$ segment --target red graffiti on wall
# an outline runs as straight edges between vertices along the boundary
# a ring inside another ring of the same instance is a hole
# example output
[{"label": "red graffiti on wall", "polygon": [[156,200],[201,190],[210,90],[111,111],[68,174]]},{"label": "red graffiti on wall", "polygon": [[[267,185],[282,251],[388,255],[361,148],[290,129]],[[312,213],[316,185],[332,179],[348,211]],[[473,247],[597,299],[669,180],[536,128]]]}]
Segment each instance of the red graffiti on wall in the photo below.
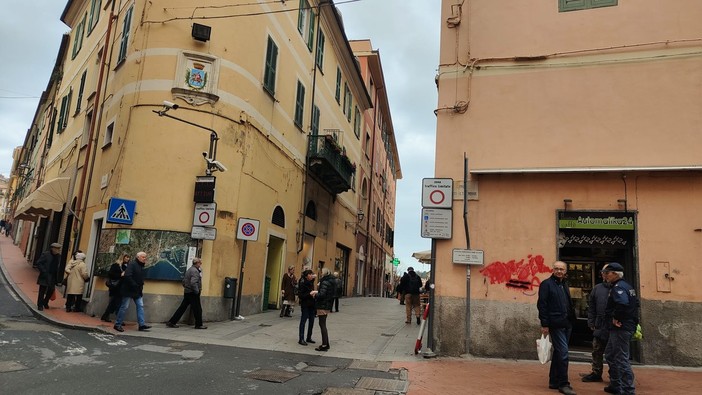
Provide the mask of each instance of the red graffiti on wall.
[{"label": "red graffiti on wall", "polygon": [[539,273],[551,273],[551,268],[545,265],[543,256],[539,255],[528,255],[526,259],[522,259],[518,261],[512,260],[505,262],[496,261],[481,269],[480,273],[489,278],[491,284],[500,284],[505,283],[507,287],[525,290],[530,290],[540,285],[540,279],[535,276]]}]

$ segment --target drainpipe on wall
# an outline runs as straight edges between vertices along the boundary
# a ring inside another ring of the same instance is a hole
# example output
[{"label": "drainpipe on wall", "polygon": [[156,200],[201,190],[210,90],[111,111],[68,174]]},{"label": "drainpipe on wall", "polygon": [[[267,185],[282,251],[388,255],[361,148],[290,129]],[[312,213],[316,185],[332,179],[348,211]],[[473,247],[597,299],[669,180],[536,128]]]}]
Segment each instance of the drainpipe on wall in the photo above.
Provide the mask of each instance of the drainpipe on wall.
[{"label": "drainpipe on wall", "polygon": [[[101,118],[104,107],[100,100],[102,99],[101,90],[105,76],[105,70],[107,66],[108,53],[112,55],[113,46],[110,46],[110,40],[113,23],[118,17],[114,14],[116,1],[113,1],[108,23],[98,79],[95,96],[95,114],[91,119],[89,130],[88,140],[79,191],[75,216],[74,231],[75,234],[73,250],[78,249],[85,221],[85,216],[89,191],[89,184],[87,187],[88,191],[86,191],[86,179],[92,176],[95,160],[94,160],[97,150],[93,149],[95,130],[99,125],[98,118]],[[89,174],[87,168],[90,167]],[[91,153],[93,154],[91,162]],[[85,192],[85,197],[82,196]]]}]

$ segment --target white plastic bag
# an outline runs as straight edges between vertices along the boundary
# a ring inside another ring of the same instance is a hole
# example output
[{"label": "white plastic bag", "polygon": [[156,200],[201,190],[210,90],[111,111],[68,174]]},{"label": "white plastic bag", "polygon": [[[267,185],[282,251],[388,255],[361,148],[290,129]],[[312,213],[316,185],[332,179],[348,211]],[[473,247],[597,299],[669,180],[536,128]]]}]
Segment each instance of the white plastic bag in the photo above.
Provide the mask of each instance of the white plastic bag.
[{"label": "white plastic bag", "polygon": [[536,346],[539,359],[541,364],[545,364],[550,361],[551,361],[552,357],[553,349],[550,337],[550,335],[546,335],[542,334],[541,338],[536,340]]}]

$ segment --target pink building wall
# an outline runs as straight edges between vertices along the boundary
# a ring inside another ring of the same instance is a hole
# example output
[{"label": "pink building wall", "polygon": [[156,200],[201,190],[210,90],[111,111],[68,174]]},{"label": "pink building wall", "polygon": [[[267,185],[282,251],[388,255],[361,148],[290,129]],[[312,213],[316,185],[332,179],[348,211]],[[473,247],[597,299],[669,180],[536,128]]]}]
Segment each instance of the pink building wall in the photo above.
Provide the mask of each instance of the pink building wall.
[{"label": "pink building wall", "polygon": [[639,291],[644,340],[635,346],[634,358],[646,363],[701,366],[702,348],[689,345],[702,335],[702,291],[699,287],[702,271],[697,263],[702,249],[702,177],[702,24],[702,3],[690,0],[665,3],[649,0],[633,2],[619,1],[616,6],[558,13],[558,0],[516,1],[475,1],[443,0],[437,115],[436,176],[463,180],[463,154],[469,157],[470,180],[478,184],[478,199],[469,201],[470,248],[484,250],[484,266],[470,268],[470,299],[466,298],[466,266],[451,263],[452,248],[466,248],[461,201],[453,201],[453,239],[437,243],[434,339],[440,353],[454,355],[469,352],[477,355],[534,358],[533,337],[538,335],[536,304],[539,283],[550,275],[550,265],[566,251],[559,244],[558,213],[566,210],[618,216],[633,215],[636,221],[627,250],[629,282]]}]

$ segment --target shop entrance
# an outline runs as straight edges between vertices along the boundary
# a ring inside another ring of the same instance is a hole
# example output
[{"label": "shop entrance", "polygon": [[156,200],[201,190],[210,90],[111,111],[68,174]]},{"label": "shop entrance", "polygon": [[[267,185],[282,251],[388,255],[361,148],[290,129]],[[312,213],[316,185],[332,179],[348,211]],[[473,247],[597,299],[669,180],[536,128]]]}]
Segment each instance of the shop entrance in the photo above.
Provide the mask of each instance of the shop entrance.
[{"label": "shop entrance", "polygon": [[[605,264],[618,261],[624,268],[624,279],[637,290],[639,289],[637,267],[634,256],[636,242],[635,231],[635,213],[618,211],[612,212],[592,211],[558,211],[558,259],[568,264],[568,280],[577,318],[571,337],[570,346],[574,349],[591,351],[592,333],[587,324],[588,300],[593,287],[602,281],[600,271]],[[632,347],[632,355],[636,360],[637,350]]]}]

